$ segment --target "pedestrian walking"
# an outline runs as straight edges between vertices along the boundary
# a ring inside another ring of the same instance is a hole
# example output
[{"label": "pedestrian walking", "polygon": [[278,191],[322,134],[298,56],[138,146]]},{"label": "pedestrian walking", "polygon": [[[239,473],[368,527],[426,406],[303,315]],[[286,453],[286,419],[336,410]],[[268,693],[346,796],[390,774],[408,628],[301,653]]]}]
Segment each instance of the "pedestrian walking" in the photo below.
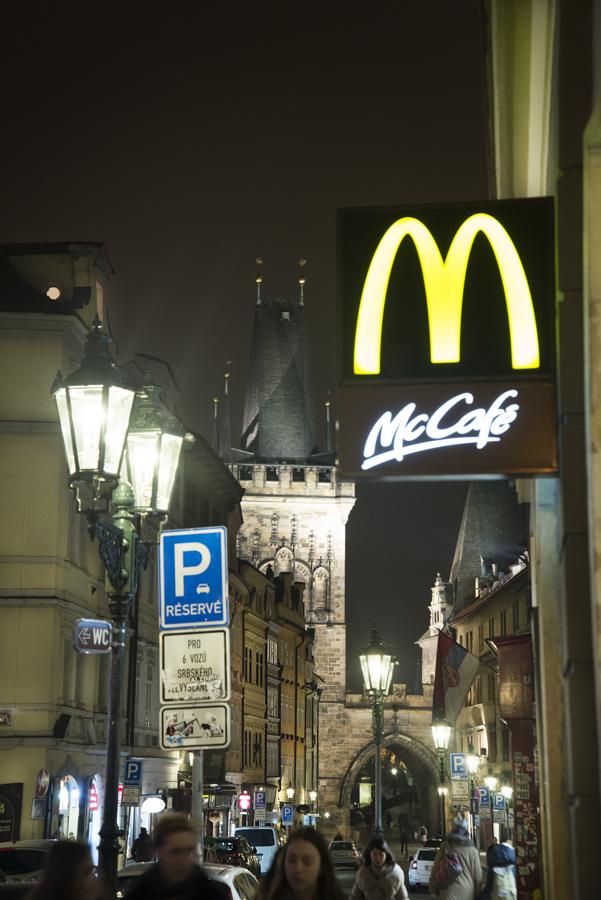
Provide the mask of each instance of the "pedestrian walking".
[{"label": "pedestrian walking", "polygon": [[363,855],[364,863],[359,869],[351,895],[351,900],[408,900],[409,896],[405,886],[403,869],[397,864],[389,847],[383,837],[375,836],[368,844]]},{"label": "pedestrian walking", "polygon": [[392,827],[392,818],[391,814],[389,810],[387,810],[385,816],[385,825],[387,830],[390,831]]},{"label": "pedestrian walking", "polygon": [[261,884],[259,896],[262,900],[328,900],[344,900],[344,896],[337,882],[327,845],[321,834],[311,827],[303,826],[292,833],[286,845],[277,856],[269,872]]},{"label": "pedestrian walking", "polygon": [[487,850],[487,876],[485,888],[477,900],[517,900],[517,887],[515,875],[515,863],[516,857],[514,848],[509,841],[500,844],[495,840]]},{"label": "pedestrian walking", "polygon": [[132,853],[133,857],[136,862],[152,861],[154,858],[154,844],[145,827],[141,827],[139,835],[132,844]]},{"label": "pedestrian walking", "polygon": [[417,837],[418,841],[422,843],[422,846],[425,846],[428,838],[428,832],[426,826],[422,825],[419,829]]},{"label": "pedestrian walking", "polygon": [[39,883],[28,896],[32,900],[98,900],[100,893],[100,885],[96,876],[88,845],[81,842],[70,840],[60,840],[51,847],[48,855],[47,864]]},{"label": "pedestrian walking", "polygon": [[[431,872],[429,888],[430,893],[445,900],[475,900],[479,895],[483,879],[479,853],[469,836],[468,828],[461,824],[454,824],[451,833],[445,837],[437,853]],[[446,865],[447,869],[449,860],[452,860],[457,869],[454,880],[443,888],[438,878]]]},{"label": "pedestrian walking", "polygon": [[400,845],[401,853],[406,860],[408,857],[408,851],[409,833],[405,825],[400,832]]},{"label": "pedestrian walking", "polygon": [[224,900],[231,895],[226,886],[209,879],[196,862],[197,836],[195,826],[187,817],[181,814],[163,815],[154,829],[154,840],[158,862],[147,870],[136,882],[128,893],[128,900],[147,900],[151,897],[155,900],[167,900],[176,896],[180,900]]}]

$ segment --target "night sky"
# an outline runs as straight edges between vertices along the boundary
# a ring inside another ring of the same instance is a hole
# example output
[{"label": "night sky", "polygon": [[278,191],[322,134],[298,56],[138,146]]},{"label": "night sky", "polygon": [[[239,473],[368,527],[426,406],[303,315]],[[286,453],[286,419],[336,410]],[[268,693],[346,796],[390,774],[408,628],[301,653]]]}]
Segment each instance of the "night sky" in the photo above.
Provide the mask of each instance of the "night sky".
[{"label": "night sky", "polygon": [[[3,14],[0,242],[104,240],[116,272],[109,312],[121,362],[137,351],[158,355],[170,363],[182,392],[178,409],[190,426],[210,435],[211,397],[220,390],[226,360],[232,360],[233,434],[239,434],[254,304],[255,257],[264,257],[264,297],[296,297],[297,258],[307,258],[305,304],[314,368],[316,407],[336,385],[335,356],[336,208],[346,206],[406,204],[484,199],[487,195],[482,27],[479,1],[397,2],[364,3],[357,14],[341,3],[184,4],[159,7],[155,14],[142,4],[35,4]],[[396,679],[414,684],[416,659],[413,643],[425,628],[431,584],[438,569],[448,575],[465,493],[465,484],[361,485],[349,526],[347,581],[350,683],[357,687],[356,653],[366,642],[373,621],[392,642],[401,661]]]}]

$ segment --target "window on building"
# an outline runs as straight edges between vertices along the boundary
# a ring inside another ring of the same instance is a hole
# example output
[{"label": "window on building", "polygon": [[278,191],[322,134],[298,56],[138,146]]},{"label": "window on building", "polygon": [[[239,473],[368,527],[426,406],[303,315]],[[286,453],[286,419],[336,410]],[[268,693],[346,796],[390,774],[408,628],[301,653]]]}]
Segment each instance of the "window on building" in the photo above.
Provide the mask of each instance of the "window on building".
[{"label": "window on building", "polygon": [[494,673],[488,673],[488,701],[495,701],[496,689],[496,677]]},{"label": "window on building", "polygon": [[479,624],[478,629],[478,653],[481,654],[484,649],[484,626]]},{"label": "window on building", "polygon": [[257,651],[255,655],[256,680],[256,684],[261,687],[264,685],[264,655],[262,651]]},{"label": "window on building", "polygon": [[245,729],[244,734],[244,740],[243,763],[244,767],[251,766],[252,746],[252,733],[249,729]]},{"label": "window on building", "polygon": [[252,763],[253,767],[261,767],[263,763],[263,734],[259,732],[255,732],[253,735],[252,750]]},{"label": "window on building", "polygon": [[279,482],[279,475],[278,468],[274,466],[266,466],[266,482]]},{"label": "window on building", "polygon": [[318,474],[318,483],[331,483],[331,468],[320,468]]},{"label": "window on building", "polygon": [[245,646],[244,651],[244,677],[246,682],[250,683],[252,680],[252,662],[253,652],[251,647]]},{"label": "window on building", "polygon": [[495,633],[495,622],[494,617],[490,617],[488,621],[488,636],[489,638],[493,638]]},{"label": "window on building", "polygon": [[268,716],[272,718],[277,718],[279,714],[278,691],[275,687],[269,685],[267,696],[267,706]]},{"label": "window on building", "polygon": [[481,676],[477,676],[474,683],[474,691],[475,695],[474,700],[475,703],[481,703],[482,701]]},{"label": "window on building", "polygon": [[463,646],[464,643],[463,638],[463,634],[460,634],[458,639],[461,646]]},{"label": "window on building", "polygon": [[267,777],[279,776],[279,759],[278,746],[277,742],[269,741],[267,744]]},{"label": "window on building", "polygon": [[253,470],[252,466],[244,465],[239,467],[239,479],[242,481],[253,481]]},{"label": "window on building", "polygon": [[466,646],[469,652],[472,652],[473,642],[473,632],[470,630],[471,631],[467,632],[466,639]]},{"label": "window on building", "polygon": [[277,665],[278,663],[278,647],[277,642],[274,638],[270,637],[268,639],[268,660],[270,664]]},{"label": "window on building", "polygon": [[500,635],[504,637],[507,633],[507,610],[505,609],[500,612]]},{"label": "window on building", "polygon": [[512,606],[512,629],[514,633],[519,632],[520,626],[520,607],[519,600],[515,600]]},{"label": "window on building", "polygon": [[294,467],[292,471],[292,482],[305,482],[305,471],[304,467]]}]

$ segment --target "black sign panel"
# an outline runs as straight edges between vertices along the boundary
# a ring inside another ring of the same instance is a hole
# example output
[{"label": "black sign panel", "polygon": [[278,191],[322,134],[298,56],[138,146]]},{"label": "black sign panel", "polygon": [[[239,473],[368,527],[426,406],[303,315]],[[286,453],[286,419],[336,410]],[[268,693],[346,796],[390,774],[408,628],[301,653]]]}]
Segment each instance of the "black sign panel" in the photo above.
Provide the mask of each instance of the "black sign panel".
[{"label": "black sign panel", "polygon": [[404,209],[352,209],[339,211],[339,374],[338,434],[339,464],[344,473],[355,477],[388,478],[550,473],[557,469],[555,391],[555,334],[553,261],[553,212],[551,199],[541,199]]},{"label": "black sign panel", "polygon": [[110,623],[103,620],[87,619],[80,619],[75,622],[73,634],[73,645],[77,652],[88,654],[108,653],[111,649],[112,637],[112,627]]},{"label": "black sign panel", "polygon": [[20,835],[20,827],[22,803],[23,783],[0,784],[0,842],[9,842],[18,840]]}]

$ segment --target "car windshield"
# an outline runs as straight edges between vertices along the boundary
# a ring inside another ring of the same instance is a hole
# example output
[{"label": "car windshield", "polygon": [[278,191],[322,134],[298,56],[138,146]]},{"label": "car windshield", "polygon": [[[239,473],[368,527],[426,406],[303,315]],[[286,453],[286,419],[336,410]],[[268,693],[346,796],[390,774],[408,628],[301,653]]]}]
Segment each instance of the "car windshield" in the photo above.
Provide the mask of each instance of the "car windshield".
[{"label": "car windshield", "polygon": [[343,841],[333,841],[330,846],[330,850],[336,851],[343,850],[348,850],[348,851],[352,850],[352,843]]},{"label": "car windshield", "polygon": [[273,846],[275,843],[274,833],[268,829],[243,829],[238,831],[237,830],[237,835],[242,836],[253,846],[258,847]]},{"label": "car windshield", "polygon": [[38,871],[45,867],[45,859],[46,855],[44,851],[33,849],[25,849],[8,848],[0,850],[0,868],[6,876],[14,876],[23,875]]},{"label": "car windshield", "polygon": [[418,851],[417,856],[418,859],[424,861],[431,861],[435,859],[437,851],[433,849],[431,850],[425,850],[423,849]]}]

